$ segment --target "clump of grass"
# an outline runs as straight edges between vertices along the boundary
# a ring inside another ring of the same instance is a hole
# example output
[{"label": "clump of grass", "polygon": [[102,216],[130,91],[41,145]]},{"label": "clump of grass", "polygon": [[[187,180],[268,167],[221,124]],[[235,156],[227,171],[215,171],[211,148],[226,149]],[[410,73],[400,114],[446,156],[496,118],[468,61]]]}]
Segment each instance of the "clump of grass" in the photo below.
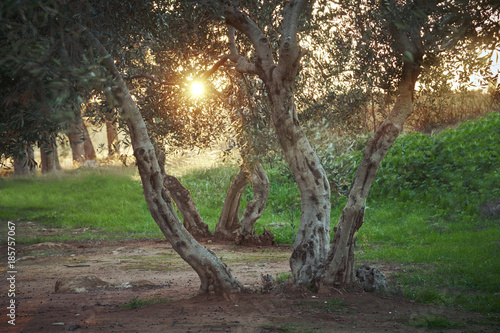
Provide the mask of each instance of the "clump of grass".
[{"label": "clump of grass", "polygon": [[278,283],[285,283],[289,281],[293,280],[292,274],[288,272],[284,272],[276,274],[276,279],[274,280]]},{"label": "clump of grass", "polygon": [[136,296],[131,298],[128,302],[121,306],[120,307],[120,308],[131,309],[137,309],[156,304],[165,303],[172,301],[171,299],[165,298],[161,298],[157,295],[154,295],[146,299],[141,299]]},{"label": "clump of grass", "polygon": [[345,299],[338,298],[334,298],[325,302],[325,307],[326,311],[331,312],[341,312],[345,311],[346,306],[347,307],[351,305],[344,300]]},{"label": "clump of grass", "polygon": [[458,328],[463,325],[460,323],[452,322],[449,318],[432,315],[426,317],[415,320],[412,324],[412,326],[424,328],[429,329],[449,329]]}]

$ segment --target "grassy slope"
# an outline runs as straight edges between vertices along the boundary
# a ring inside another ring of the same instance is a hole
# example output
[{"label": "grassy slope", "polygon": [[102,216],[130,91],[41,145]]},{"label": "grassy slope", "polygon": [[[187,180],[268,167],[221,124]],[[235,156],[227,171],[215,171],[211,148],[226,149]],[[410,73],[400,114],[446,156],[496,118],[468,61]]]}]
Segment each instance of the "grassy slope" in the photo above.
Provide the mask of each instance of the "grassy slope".
[{"label": "grassy slope", "polygon": [[[358,260],[365,262],[385,262],[403,267],[393,276],[408,298],[431,303],[461,306],[468,309],[489,312],[499,312],[500,263],[498,256],[500,233],[498,217],[490,217],[480,211],[486,202],[500,198],[500,115],[494,114],[483,120],[462,124],[458,130],[447,130],[435,136],[416,134],[406,135],[397,141],[384,161],[369,199],[365,222],[358,235]],[[70,238],[96,238],[154,238],[162,237],[147,209],[138,178],[128,171],[84,170],[31,178],[0,180],[0,219],[36,220],[50,227],[75,228],[88,227],[97,228]],[[264,215],[257,225],[258,232],[271,223],[286,223],[284,228],[272,228],[279,242],[291,244],[300,215],[299,192],[283,161],[275,161],[266,166],[271,182],[271,195]],[[235,167],[223,166],[218,168],[193,172],[183,177],[182,181],[190,190],[203,217],[213,230],[218,219],[227,188],[237,171]],[[337,223],[346,198],[332,196],[332,226]],[[251,199],[251,187],[244,192],[243,204]],[[35,236],[25,242],[42,241],[46,239]],[[68,240],[67,235],[59,240]]]}]

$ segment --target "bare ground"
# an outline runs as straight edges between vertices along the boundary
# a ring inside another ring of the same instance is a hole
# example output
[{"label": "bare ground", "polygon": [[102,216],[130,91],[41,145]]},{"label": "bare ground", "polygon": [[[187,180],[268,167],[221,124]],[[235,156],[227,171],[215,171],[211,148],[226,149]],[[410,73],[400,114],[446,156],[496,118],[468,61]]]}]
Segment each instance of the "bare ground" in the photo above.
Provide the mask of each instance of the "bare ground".
[{"label": "bare ground", "polygon": [[[453,323],[446,328],[446,332],[499,332],[499,328],[491,318],[485,315],[412,302],[400,297],[354,291],[338,290],[324,291],[317,294],[293,291],[285,281],[269,294],[262,294],[260,274],[277,274],[289,272],[288,259],[292,250],[285,246],[257,247],[235,247],[231,245],[208,242],[202,243],[224,260],[241,283],[251,289],[254,293],[230,296],[198,294],[199,281],[195,273],[173,250],[168,241],[152,241],[45,243],[28,246],[17,246],[16,281],[16,326],[7,325],[6,307],[12,298],[8,296],[8,287],[1,290],[0,331],[13,332],[207,332],[402,332],[444,331],[436,323],[440,322]],[[112,285],[82,292],[55,292],[56,281],[65,278],[94,275]],[[7,276],[6,245],[2,243],[2,270]],[[132,309],[122,307],[126,305],[141,305],[140,301],[148,301],[149,305]],[[148,280],[138,287],[130,287],[138,280]],[[33,224],[23,229],[42,232]],[[433,321],[434,327],[416,327]]]}]

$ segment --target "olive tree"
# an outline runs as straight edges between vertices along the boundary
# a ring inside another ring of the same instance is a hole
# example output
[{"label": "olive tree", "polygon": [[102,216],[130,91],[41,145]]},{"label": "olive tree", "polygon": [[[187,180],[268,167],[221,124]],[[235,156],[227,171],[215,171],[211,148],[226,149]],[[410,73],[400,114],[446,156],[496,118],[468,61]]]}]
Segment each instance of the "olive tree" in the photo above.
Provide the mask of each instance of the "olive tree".
[{"label": "olive tree", "polygon": [[[388,116],[377,128],[363,151],[363,158],[351,184],[346,205],[343,210],[335,232],[321,283],[326,286],[346,285],[355,281],[354,256],[355,234],[363,224],[367,197],[381,162],[402,130],[405,121],[413,111],[415,88],[422,70],[426,66],[426,62],[443,52],[452,50],[463,43],[472,43],[486,47],[494,47],[500,37],[498,31],[499,5],[491,1],[467,2],[452,2],[438,3],[434,1],[419,0],[409,1],[393,1],[389,0],[382,3],[373,1],[355,1],[343,3],[345,12],[354,13],[353,17],[357,20],[362,17],[369,19],[362,22],[370,22],[379,34],[383,35],[382,39],[388,41],[392,52],[387,53],[380,49],[376,50],[376,56],[392,57],[397,75],[397,98]],[[368,29],[359,33],[368,39]],[[379,35],[370,37],[377,39]]]}]

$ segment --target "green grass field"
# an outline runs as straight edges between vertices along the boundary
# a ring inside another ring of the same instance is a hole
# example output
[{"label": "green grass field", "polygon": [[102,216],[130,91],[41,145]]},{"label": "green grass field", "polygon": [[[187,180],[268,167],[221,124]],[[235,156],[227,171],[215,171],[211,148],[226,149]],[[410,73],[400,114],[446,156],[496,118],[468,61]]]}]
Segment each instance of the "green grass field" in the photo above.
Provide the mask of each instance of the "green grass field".
[{"label": "green grass field", "polygon": [[[390,277],[408,299],[434,304],[450,306],[494,314],[500,312],[500,215],[494,208],[500,201],[500,114],[492,114],[483,119],[464,123],[456,129],[449,129],[435,135],[413,134],[401,136],[395,143],[382,165],[368,201],[364,224],[357,236],[357,261],[399,267]],[[102,169],[95,170],[78,170],[25,178],[0,179],[0,219],[36,221],[47,227],[68,230],[79,228],[93,228],[84,233],[47,236],[31,235],[17,241],[28,243],[53,240],[60,241],[98,239],[145,239],[162,237],[147,208],[138,176],[133,169]],[[290,171],[279,156],[264,165],[271,181],[271,192],[266,210],[256,226],[257,232],[262,232],[264,225],[272,230],[278,242],[292,244],[300,217],[300,196]],[[189,188],[202,216],[213,231],[218,220],[226,193],[232,178],[237,174],[237,166],[223,165],[219,167],[189,172],[180,179]],[[332,193],[332,229],[338,220],[346,198],[336,193]],[[242,202],[242,210],[252,195],[251,188],[246,188]],[[360,161],[361,152],[355,150],[344,157]],[[329,173],[335,172],[336,165],[324,165]],[[285,227],[278,228],[268,227],[273,223],[285,223]]]}]

